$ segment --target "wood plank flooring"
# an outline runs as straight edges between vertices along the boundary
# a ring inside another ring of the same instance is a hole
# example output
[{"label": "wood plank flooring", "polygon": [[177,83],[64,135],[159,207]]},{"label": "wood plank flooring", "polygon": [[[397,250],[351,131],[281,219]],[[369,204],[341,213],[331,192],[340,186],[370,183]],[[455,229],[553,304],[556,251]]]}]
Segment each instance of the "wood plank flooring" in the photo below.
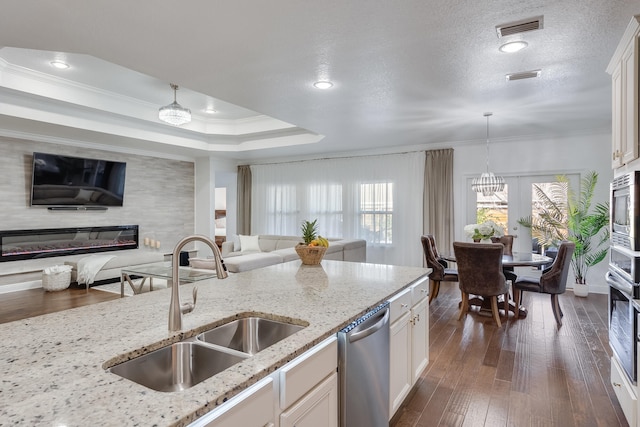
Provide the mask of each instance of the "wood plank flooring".
[{"label": "wood plank flooring", "polygon": [[532,426],[582,427],[595,426],[628,426],[610,383],[610,353],[607,325],[607,295],[590,294],[587,298],[576,297],[570,291],[560,296],[560,303],[564,313],[563,326],[557,330],[549,295],[524,293],[524,305],[530,310],[527,318],[514,319],[512,313],[499,329],[491,318],[470,312],[463,321],[457,321],[460,296],[457,284],[442,283],[439,296],[430,305],[430,363],[408,398],[389,424],[395,427],[459,426],[513,427]]},{"label": "wood plank flooring", "polygon": [[82,306],[120,298],[119,294],[112,293],[91,289],[87,293],[86,289],[73,288],[69,288],[65,290],[53,292],[47,292],[40,288],[2,294],[0,294],[0,323],[4,323],[31,317],[55,312]]},{"label": "wood plank flooring", "polygon": [[[457,321],[459,290],[455,284],[443,284],[439,295],[430,306],[430,363],[403,406],[398,411],[390,425],[394,427],[458,426],[514,427],[531,426],[583,427],[588,426],[628,426],[609,382],[610,356],[607,331],[607,296],[590,294],[588,298],[577,298],[569,291],[559,298],[565,315],[562,328],[557,331],[548,295],[525,293],[524,303],[529,309],[528,318],[503,320],[503,326],[498,329],[491,318],[470,312],[463,321]],[[0,295],[0,323],[119,298],[119,295],[95,290],[73,289],[57,292],[44,292],[41,288]]]}]

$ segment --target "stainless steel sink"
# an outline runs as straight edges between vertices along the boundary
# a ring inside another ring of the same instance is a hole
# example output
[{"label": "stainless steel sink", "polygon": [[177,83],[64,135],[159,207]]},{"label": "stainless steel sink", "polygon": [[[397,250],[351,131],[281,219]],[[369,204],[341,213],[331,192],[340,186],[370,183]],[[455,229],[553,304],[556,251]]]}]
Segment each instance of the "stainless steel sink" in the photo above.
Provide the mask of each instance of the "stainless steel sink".
[{"label": "stainless steel sink", "polygon": [[252,355],[301,330],[305,327],[258,317],[247,317],[230,322],[198,335],[197,339],[207,343],[224,347]]},{"label": "stainless steel sink", "polygon": [[245,359],[247,357],[222,351],[191,341],[189,342],[179,342],[114,366],[108,370],[113,373],[147,387],[162,392],[173,392],[187,389]]}]

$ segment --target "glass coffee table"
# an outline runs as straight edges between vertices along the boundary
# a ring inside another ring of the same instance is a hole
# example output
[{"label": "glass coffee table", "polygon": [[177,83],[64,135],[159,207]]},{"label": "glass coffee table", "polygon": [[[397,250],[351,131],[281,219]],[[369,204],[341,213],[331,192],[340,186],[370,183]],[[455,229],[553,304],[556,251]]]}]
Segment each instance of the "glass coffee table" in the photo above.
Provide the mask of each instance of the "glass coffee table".
[{"label": "glass coffee table", "polygon": [[[140,294],[148,278],[149,280],[149,290],[153,292],[153,278],[166,279],[168,287],[172,286],[172,267],[170,262],[156,263],[133,266],[121,269],[121,297],[124,297],[124,289],[125,281],[130,285],[135,295]],[[217,277],[215,270],[205,269],[199,269],[188,267],[179,267],[179,283],[189,283]],[[142,278],[141,283],[137,284],[131,278]]]}]

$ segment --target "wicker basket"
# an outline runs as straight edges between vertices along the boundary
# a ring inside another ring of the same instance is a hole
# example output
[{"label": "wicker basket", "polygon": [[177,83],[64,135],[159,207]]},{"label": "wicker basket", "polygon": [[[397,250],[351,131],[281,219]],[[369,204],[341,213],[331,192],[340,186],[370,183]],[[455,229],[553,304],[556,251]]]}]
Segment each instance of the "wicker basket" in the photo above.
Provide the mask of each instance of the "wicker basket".
[{"label": "wicker basket", "polygon": [[308,265],[317,265],[321,262],[324,255],[327,249],[326,247],[318,246],[309,246],[302,244],[300,244],[295,247],[295,249],[301,260],[303,264]]},{"label": "wicker basket", "polygon": [[45,291],[58,291],[66,289],[69,287],[71,279],[71,271],[65,271],[61,272],[46,273],[42,275],[42,286]]}]

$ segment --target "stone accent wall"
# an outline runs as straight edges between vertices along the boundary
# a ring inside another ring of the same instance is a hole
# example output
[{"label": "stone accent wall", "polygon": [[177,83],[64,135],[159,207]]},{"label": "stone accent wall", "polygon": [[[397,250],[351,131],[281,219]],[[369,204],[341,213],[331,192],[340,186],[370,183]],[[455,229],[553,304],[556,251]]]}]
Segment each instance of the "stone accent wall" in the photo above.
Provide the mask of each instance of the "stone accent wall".
[{"label": "stone accent wall", "polygon": [[[178,240],[194,232],[194,162],[183,161],[120,153],[0,137],[0,169],[3,175],[0,181],[1,219],[1,230],[18,230],[22,229],[105,226],[135,224],[139,225],[140,250],[170,253]],[[33,152],[53,153],[72,156],[95,158],[127,162],[124,207],[111,207],[106,211],[51,211],[44,207],[30,207],[30,196]],[[39,276],[38,270],[51,265],[62,264],[68,257],[53,257],[44,259],[4,262],[0,267],[0,286]],[[142,243],[145,236],[160,242],[160,248],[145,247]]]}]

